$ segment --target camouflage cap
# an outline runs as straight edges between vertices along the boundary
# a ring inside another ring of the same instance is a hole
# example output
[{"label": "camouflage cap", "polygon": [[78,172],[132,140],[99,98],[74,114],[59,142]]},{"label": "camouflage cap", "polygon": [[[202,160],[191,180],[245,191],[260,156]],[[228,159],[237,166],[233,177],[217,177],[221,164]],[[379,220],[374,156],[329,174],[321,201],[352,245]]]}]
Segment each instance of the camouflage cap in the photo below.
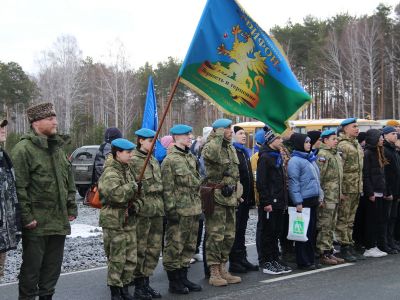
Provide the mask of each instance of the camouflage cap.
[{"label": "camouflage cap", "polygon": [[35,105],[28,108],[26,112],[29,122],[32,123],[39,120],[47,118],[47,117],[56,116],[56,111],[55,113],[54,105],[51,103],[42,103]]}]

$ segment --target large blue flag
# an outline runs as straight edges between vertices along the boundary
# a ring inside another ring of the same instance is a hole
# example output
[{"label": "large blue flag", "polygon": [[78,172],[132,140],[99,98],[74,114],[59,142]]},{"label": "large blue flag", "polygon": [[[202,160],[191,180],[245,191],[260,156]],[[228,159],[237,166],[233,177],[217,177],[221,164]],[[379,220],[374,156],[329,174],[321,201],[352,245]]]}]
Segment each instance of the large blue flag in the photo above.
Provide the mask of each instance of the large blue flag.
[{"label": "large blue flag", "polygon": [[[151,76],[149,76],[149,79],[145,106],[142,123],[142,128],[147,128],[152,130],[157,131],[158,127],[158,120],[157,105],[153,81]],[[167,151],[157,139],[155,148],[154,155],[159,162],[160,162],[165,158]]]}]

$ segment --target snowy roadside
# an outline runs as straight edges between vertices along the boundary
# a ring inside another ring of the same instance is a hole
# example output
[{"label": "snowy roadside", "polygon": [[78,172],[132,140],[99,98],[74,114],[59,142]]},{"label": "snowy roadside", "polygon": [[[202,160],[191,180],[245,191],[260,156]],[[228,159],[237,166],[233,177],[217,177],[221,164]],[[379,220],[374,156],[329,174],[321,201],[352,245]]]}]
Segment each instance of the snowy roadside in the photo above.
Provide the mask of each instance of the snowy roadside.
[{"label": "snowy roadside", "polygon": [[[99,210],[82,205],[82,198],[77,199],[78,209],[78,218],[71,223],[72,231],[71,235],[67,237],[65,244],[64,257],[62,268],[62,273],[89,269],[106,265],[106,259],[103,247],[102,233],[101,229],[98,225]],[[21,261],[22,245],[20,242],[17,250],[8,252],[4,277],[0,282],[4,283],[17,281]],[[257,217],[257,211],[253,208],[250,212],[246,235],[246,244],[250,244],[255,243],[255,236]]]}]

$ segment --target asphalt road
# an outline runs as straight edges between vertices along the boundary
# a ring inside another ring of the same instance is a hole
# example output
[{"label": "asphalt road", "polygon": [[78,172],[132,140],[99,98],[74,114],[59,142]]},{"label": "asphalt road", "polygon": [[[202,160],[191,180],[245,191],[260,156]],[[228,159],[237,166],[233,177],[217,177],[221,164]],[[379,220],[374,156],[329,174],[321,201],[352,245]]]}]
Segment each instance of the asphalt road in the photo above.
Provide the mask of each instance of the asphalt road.
[{"label": "asphalt road", "polygon": [[[279,299],[301,300],[302,299],[400,299],[400,254],[377,259],[371,259],[353,264],[346,264],[333,267],[328,267],[308,272],[301,272],[295,271],[286,275],[277,276],[264,274],[260,271],[246,274],[242,277],[242,283],[225,287],[211,287],[204,278],[203,267],[202,263],[196,263],[190,268],[189,277],[195,282],[200,283],[203,287],[203,292],[194,292],[184,296],[173,295],[168,293],[168,280],[160,262],[150,284],[155,288],[160,290],[164,299]],[[60,277],[53,300],[88,300],[92,299],[101,300],[110,299],[109,291],[106,285],[106,267],[78,272],[64,274]],[[17,299],[17,283],[0,285],[0,300]],[[254,245],[248,247],[249,251],[249,260],[254,261],[256,257]]]}]

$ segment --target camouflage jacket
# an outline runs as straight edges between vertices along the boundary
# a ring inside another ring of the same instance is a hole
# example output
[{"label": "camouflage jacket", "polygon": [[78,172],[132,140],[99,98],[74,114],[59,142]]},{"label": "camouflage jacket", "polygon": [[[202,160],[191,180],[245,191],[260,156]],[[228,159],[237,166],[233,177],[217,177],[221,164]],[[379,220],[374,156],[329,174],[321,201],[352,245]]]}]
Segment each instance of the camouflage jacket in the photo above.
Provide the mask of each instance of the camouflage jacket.
[{"label": "camouflage jacket", "polygon": [[[211,132],[203,149],[202,154],[204,158],[205,166],[207,175],[203,183],[208,183],[228,185],[236,186],[239,180],[239,161],[235,149],[231,143],[224,139],[223,132]],[[237,196],[235,192],[229,197],[224,197],[221,193],[221,189],[215,189],[215,200],[218,204],[226,206],[237,206]]]},{"label": "camouflage jacket", "polygon": [[17,240],[16,235],[21,230],[20,217],[20,207],[18,201],[16,192],[14,172],[11,161],[7,154],[0,147],[0,253],[5,252],[12,249],[16,249],[17,245]]},{"label": "camouflage jacket", "polygon": [[104,228],[115,229],[120,230],[132,228],[135,224],[135,220],[134,216],[128,217],[128,222],[125,226],[125,211],[128,206],[129,202],[135,200],[133,203],[136,211],[140,210],[142,202],[134,198],[137,187],[134,175],[128,164],[123,164],[114,159],[107,159],[104,166],[104,170],[99,180],[98,184],[100,197],[103,204],[100,212],[99,221],[99,225]]},{"label": "camouflage jacket", "polygon": [[57,135],[52,138],[42,137],[32,131],[27,134],[23,135],[20,140],[13,149],[11,155],[14,165],[16,180],[16,189],[21,208],[22,226],[29,224],[34,220],[38,222],[36,229],[22,229],[23,234],[40,236],[47,235],[70,235],[71,229],[68,216],[77,216],[77,206],[75,200],[76,191],[72,171],[71,165],[61,147],[64,143],[64,139]]},{"label": "camouflage jacket", "polygon": [[200,185],[200,175],[197,168],[197,162],[196,158],[192,153],[178,149],[177,147],[173,147],[162,163],[162,174],[164,190],[164,203],[167,216],[173,216],[177,214],[184,216],[191,216],[201,214]]},{"label": "camouflage jacket", "polygon": [[339,142],[337,148],[341,154],[343,165],[343,179],[342,192],[343,194],[360,193],[363,191],[362,172],[363,168],[363,158],[364,154],[362,149],[356,138],[350,138],[344,135],[345,134],[340,134],[339,138]]},{"label": "camouflage jacket", "polygon": [[320,170],[320,181],[321,187],[324,192],[324,202],[327,204],[335,204],[339,202],[341,194],[343,175],[343,170],[342,161],[337,149],[331,148],[322,143],[319,150],[317,163]]},{"label": "camouflage jacket", "polygon": [[[160,166],[157,160],[152,156],[151,157],[146,167],[142,180],[142,189],[140,195],[141,200],[142,198],[143,205],[138,213],[138,215],[146,217],[160,216],[164,216],[163,190],[163,186],[161,178],[161,171]],[[142,170],[147,155],[139,150],[134,150],[133,159],[130,165],[136,175],[136,180]]]}]

